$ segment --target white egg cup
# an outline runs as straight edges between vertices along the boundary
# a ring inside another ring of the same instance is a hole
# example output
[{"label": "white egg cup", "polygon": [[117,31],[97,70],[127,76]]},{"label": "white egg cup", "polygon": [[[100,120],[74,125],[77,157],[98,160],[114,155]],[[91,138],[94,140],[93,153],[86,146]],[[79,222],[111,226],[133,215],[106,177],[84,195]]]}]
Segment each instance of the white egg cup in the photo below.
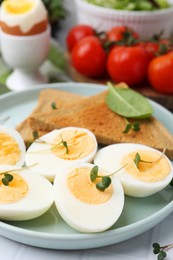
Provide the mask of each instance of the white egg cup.
[{"label": "white egg cup", "polygon": [[40,65],[47,59],[50,45],[50,27],[44,32],[36,35],[30,36],[18,36],[10,35],[1,31],[0,35],[1,41],[1,54],[4,61],[10,68],[15,69],[12,73],[7,79],[6,83],[7,87],[11,90],[16,91],[26,90],[34,88],[34,86],[40,84],[45,83],[49,80],[43,75],[42,75],[39,69]]}]

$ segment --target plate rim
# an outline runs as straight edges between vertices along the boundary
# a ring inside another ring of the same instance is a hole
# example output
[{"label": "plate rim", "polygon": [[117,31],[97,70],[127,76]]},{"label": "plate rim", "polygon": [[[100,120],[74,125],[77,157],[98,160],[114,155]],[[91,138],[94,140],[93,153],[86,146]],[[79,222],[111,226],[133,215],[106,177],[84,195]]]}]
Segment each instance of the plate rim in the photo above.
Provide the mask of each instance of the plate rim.
[{"label": "plate rim", "polygon": [[[105,238],[105,239],[109,236],[115,236],[118,234],[122,234],[122,235],[126,232],[132,231],[133,229],[137,229],[142,225],[146,225],[149,221],[151,224],[145,228],[143,232],[138,231],[135,235],[129,237],[131,238],[142,233],[155,226],[153,223],[154,220],[157,219],[156,224],[160,222],[170,214],[173,210],[173,200],[167,204],[167,205],[163,207],[158,211],[151,215],[141,220],[135,222],[126,226],[121,227],[113,230],[107,230],[103,232],[94,234],[88,234],[84,233],[76,234],[59,234],[37,231],[33,230],[29,230],[25,228],[13,226],[13,225],[0,221],[0,235],[4,236],[2,231],[13,232],[19,235],[24,235],[30,239],[34,239],[39,235],[40,240],[48,239],[52,239],[57,241],[60,239],[71,242],[70,241],[72,238],[74,242],[72,244],[79,240],[85,241],[86,239],[90,239]],[[104,90],[108,87],[102,84],[88,83],[64,82],[62,83],[56,83],[44,84],[36,86],[32,89],[18,92],[10,92],[0,95],[0,101],[6,99],[15,97],[16,95],[19,96],[25,95],[32,92],[32,94],[38,93],[41,89],[52,88],[57,89],[65,87],[65,88],[74,87],[80,88],[82,87],[93,88],[93,86],[99,90],[99,91]],[[149,100],[154,106],[154,108],[163,110],[171,116],[173,117],[173,114],[167,109],[153,100],[149,99]],[[68,246],[63,249],[82,249],[80,248],[75,248],[75,246]],[[62,246],[55,246],[51,249],[62,249]],[[128,239],[121,239],[116,242],[111,243],[113,244],[127,240]],[[31,241],[26,244],[30,245],[37,246],[39,245],[33,245]],[[5,237],[12,239],[10,235]],[[110,243],[108,244],[105,243],[105,245],[111,245]],[[93,247],[85,247],[89,249]],[[22,243],[22,237],[21,241],[17,241]],[[46,248],[51,248],[50,246]],[[41,247],[43,246],[38,246]]]},{"label": "plate rim", "polygon": [[[1,100],[12,97],[12,96],[21,95],[25,95],[25,94],[33,92],[34,93],[44,89],[49,88],[58,89],[63,87],[67,88],[70,87],[74,87],[81,88],[87,87],[88,88],[92,88],[94,87],[99,89],[106,90],[107,88],[106,84],[96,83],[83,83],[75,82],[71,81],[73,82],[66,82],[50,83],[37,85],[30,89],[26,90],[22,90],[17,92],[11,91],[5,93],[0,95],[0,100]],[[165,107],[157,102],[157,101],[150,99],[152,98],[146,97],[152,105],[153,104],[158,109],[165,110],[163,111],[167,113],[171,116],[173,116],[173,113]],[[142,94],[141,94],[141,95],[145,96]]]}]

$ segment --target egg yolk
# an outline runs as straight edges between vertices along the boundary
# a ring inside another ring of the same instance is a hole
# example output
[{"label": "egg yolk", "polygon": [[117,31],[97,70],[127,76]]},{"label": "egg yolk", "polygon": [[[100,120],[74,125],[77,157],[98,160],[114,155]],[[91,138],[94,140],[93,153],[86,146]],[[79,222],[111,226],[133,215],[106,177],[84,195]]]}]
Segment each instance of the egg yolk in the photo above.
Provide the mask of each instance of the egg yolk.
[{"label": "egg yolk", "polygon": [[[112,185],[111,185],[103,192],[99,191],[96,187],[96,183],[101,180],[98,178],[97,182],[91,182],[90,177],[90,169],[84,168],[77,168],[70,172],[68,176],[67,182],[70,192],[79,200],[85,203],[90,204],[99,204],[103,203],[107,201],[111,198],[113,191]],[[101,175],[101,173],[98,174]]]},{"label": "egg yolk", "polygon": [[33,3],[33,2],[26,0],[7,0],[5,1],[4,2],[4,7],[8,13],[16,15],[21,14],[27,13],[28,12],[32,9],[34,4]]},{"label": "egg yolk", "polygon": [[[93,151],[95,147],[95,143],[92,137],[85,132],[84,131],[76,130],[67,130],[62,133],[62,134],[57,136],[57,137],[54,141],[55,145],[52,148],[52,152],[57,156],[63,159],[70,160],[75,160],[81,158],[82,158],[88,155]],[[63,141],[66,142],[67,146],[66,148],[63,144]]]},{"label": "egg yolk", "polygon": [[[151,151],[136,151],[138,152],[134,152],[127,155],[123,158],[122,163],[123,165],[127,163],[126,171],[134,177],[142,181],[147,182],[157,182],[162,180],[168,176],[170,172],[170,166],[166,159],[163,157],[159,159],[160,155],[158,153]],[[136,153],[139,153],[141,160],[146,161],[146,162],[139,162],[138,168],[134,162],[135,157]],[[145,163],[147,162],[151,162],[153,163]],[[157,161],[155,160],[160,159]]]},{"label": "egg yolk", "polygon": [[13,203],[18,201],[25,197],[28,192],[28,186],[25,180],[19,175],[15,173],[9,173],[13,175],[13,180],[8,184],[10,185],[6,186],[2,183],[2,178],[4,177],[3,173],[1,176],[0,174],[0,203],[3,204]]},{"label": "egg yolk", "polygon": [[8,164],[12,165],[16,164],[16,163],[20,158],[20,150],[18,145],[16,141],[10,136],[4,133],[0,132],[0,164]]}]

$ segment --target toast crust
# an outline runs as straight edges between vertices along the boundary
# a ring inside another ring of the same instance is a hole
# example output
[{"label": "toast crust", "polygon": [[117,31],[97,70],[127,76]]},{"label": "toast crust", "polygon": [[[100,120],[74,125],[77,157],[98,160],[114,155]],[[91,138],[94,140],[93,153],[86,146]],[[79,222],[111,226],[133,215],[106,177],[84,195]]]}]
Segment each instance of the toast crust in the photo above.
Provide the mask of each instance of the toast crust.
[{"label": "toast crust", "polygon": [[[109,109],[109,108],[106,104],[105,99],[108,91],[104,91],[96,95],[85,98],[79,99],[78,102],[70,103],[70,105],[65,105],[56,110],[51,110],[51,112],[45,112],[43,111],[40,113],[38,108],[30,116],[27,120],[28,128],[36,130],[41,134],[55,129],[70,126],[82,127],[88,129],[94,133],[99,144],[103,145],[107,145],[117,143],[137,143],[146,145],[152,147],[161,151],[166,147],[166,155],[171,159],[173,159],[173,136],[156,118],[152,117],[148,119],[140,119],[140,131],[136,132],[131,130],[127,133],[123,133],[126,125],[125,119]],[[128,121],[133,122],[133,119]]]},{"label": "toast crust", "polygon": [[[85,97],[75,94],[55,89],[45,89],[39,92],[38,101],[35,108],[33,110],[28,118],[27,118],[22,122],[18,125],[16,126],[16,130],[21,134],[27,146],[33,139],[33,131],[37,131],[39,137],[49,132],[47,131],[49,130],[40,128],[39,129],[33,125],[30,124],[30,116],[35,116],[33,117],[38,118],[39,114],[43,114],[44,113],[49,116],[52,112],[53,111],[52,104],[53,103],[54,103],[57,109],[63,108],[66,109],[66,107],[70,106],[78,102],[82,101]],[[70,99],[70,103],[69,105],[69,101]]]}]

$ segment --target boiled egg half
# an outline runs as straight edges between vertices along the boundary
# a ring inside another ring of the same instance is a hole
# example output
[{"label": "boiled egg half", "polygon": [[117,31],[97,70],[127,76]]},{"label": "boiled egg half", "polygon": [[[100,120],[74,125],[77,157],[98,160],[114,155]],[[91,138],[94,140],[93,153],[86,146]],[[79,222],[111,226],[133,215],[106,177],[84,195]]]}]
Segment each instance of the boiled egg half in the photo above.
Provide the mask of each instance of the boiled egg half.
[{"label": "boiled egg half", "polygon": [[35,167],[33,167],[34,171],[42,175],[51,181],[53,181],[55,176],[57,175],[67,167],[72,165],[77,162],[91,162],[93,159],[97,151],[97,142],[95,137],[93,133],[87,129],[75,127],[65,127],[67,128],[57,129],[52,131],[36,140],[32,144],[27,151],[26,156],[26,165],[34,164],[36,163]]},{"label": "boiled egg half", "polygon": [[[23,169],[16,166],[0,165],[0,219],[3,220],[17,221],[26,220],[32,219],[40,216],[46,212],[51,206],[54,200],[53,196],[53,192],[52,185],[48,180],[41,176],[35,175],[28,169],[23,168]],[[7,184],[9,185],[4,185],[3,180],[6,174],[12,175],[13,179]]]},{"label": "boiled egg half", "polygon": [[25,146],[23,139],[19,133],[15,130],[11,128],[4,126],[0,126],[0,164],[17,165],[21,166],[24,164],[25,156],[26,149]]},{"label": "boiled egg half", "polygon": [[[90,173],[94,165],[89,163],[79,163],[81,164],[74,165],[68,168],[55,177],[54,184],[54,194],[55,204],[61,216],[64,220],[68,224],[75,229],[81,232],[91,233],[100,232],[105,230],[109,228],[117,221],[121,214],[123,209],[124,203],[124,192],[121,184],[119,180],[115,178],[113,178],[110,186],[104,191],[99,191],[96,187],[96,183],[101,179],[96,179],[93,183],[90,179]],[[107,175],[107,172],[105,170],[99,169],[99,175]]]},{"label": "boiled egg half", "polygon": [[40,0],[4,0],[1,5],[0,14],[1,26],[1,30],[6,33],[11,35],[24,36],[29,36],[37,34],[44,32],[47,28],[48,24],[47,11],[42,1]]},{"label": "boiled egg half", "polygon": [[[109,173],[112,173],[123,166],[125,167],[119,172],[115,174],[115,177],[119,179],[123,186],[125,194],[130,196],[137,197],[145,197],[153,194],[162,190],[169,184],[173,177],[173,168],[171,163],[167,157],[163,154],[157,150],[147,146],[139,144],[127,143],[117,144],[110,145],[99,150],[95,157],[94,162],[97,166],[105,168]],[[138,153],[138,166],[135,162],[135,158]],[[140,156],[140,162],[139,160]]]}]

